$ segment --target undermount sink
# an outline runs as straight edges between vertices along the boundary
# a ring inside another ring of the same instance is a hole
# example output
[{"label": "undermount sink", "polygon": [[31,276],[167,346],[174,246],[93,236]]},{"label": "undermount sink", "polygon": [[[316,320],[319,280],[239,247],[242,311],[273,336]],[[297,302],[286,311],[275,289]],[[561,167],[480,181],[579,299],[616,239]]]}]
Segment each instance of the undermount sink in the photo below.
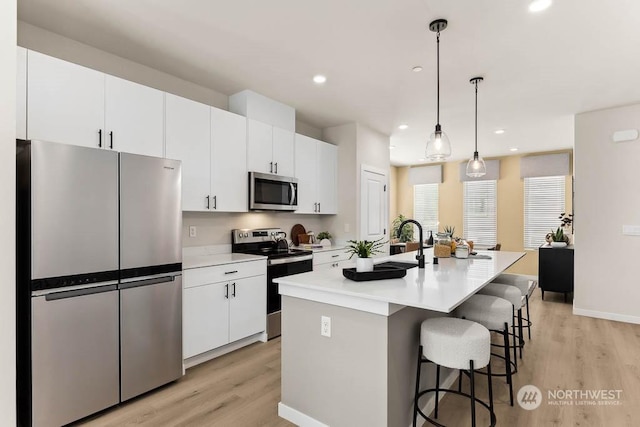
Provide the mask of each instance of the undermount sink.
[{"label": "undermount sink", "polygon": [[384,267],[392,267],[406,269],[410,269],[415,267],[419,267],[417,263],[402,262],[396,261],[389,261],[378,264],[375,264],[375,266]]}]

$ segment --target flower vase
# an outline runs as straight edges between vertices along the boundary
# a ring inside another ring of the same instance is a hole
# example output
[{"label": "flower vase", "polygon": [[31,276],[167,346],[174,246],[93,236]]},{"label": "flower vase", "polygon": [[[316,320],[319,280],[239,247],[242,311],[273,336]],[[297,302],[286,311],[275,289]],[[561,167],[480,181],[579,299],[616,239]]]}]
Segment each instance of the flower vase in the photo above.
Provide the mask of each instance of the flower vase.
[{"label": "flower vase", "polygon": [[360,273],[361,272],[370,272],[374,270],[373,258],[362,258],[358,257],[356,260],[356,271]]}]

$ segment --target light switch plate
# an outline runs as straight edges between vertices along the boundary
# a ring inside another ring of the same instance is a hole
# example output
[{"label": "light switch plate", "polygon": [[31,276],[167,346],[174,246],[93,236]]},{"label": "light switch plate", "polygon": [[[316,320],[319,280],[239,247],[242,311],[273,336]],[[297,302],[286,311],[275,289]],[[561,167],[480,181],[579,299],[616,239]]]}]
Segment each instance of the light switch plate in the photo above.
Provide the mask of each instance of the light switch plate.
[{"label": "light switch plate", "polygon": [[321,316],[321,335],[327,337],[331,337],[331,318],[327,316]]},{"label": "light switch plate", "polygon": [[622,230],[622,235],[640,236],[640,225],[623,225]]}]

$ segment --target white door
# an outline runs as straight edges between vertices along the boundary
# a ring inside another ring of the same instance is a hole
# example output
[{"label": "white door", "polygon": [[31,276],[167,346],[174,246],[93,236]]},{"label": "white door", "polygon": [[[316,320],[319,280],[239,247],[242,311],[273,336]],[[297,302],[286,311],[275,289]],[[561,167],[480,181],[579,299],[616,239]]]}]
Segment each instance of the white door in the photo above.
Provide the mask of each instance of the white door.
[{"label": "white door", "polygon": [[210,159],[210,106],[167,93],[166,98],[165,124],[166,138],[166,158],[182,161],[182,211],[207,211],[210,204],[210,172],[211,168]]},{"label": "white door", "polygon": [[141,85],[112,76],[107,75],[105,88],[105,127],[107,132],[105,146],[116,151],[158,157],[164,157],[164,93],[158,90]]},{"label": "white door", "polygon": [[293,132],[275,127],[273,129],[273,151],[274,173],[284,176],[290,177],[294,176],[294,144],[295,134]]},{"label": "white door", "polygon": [[88,147],[104,147],[105,137],[104,127],[105,77],[103,73],[32,51],[28,51],[28,91],[27,134],[29,139],[57,142]]},{"label": "white door", "polygon": [[217,283],[184,289],[183,318],[183,355],[185,359],[219,347],[228,343],[229,323],[229,300],[226,296],[227,292],[226,283]]},{"label": "white door", "polygon": [[316,152],[318,141],[303,135],[295,134],[295,176],[298,180],[298,208],[294,213],[312,214],[317,212],[317,205],[318,201],[317,192],[317,161]]},{"label": "white door", "polygon": [[249,172],[274,173],[272,154],[273,148],[273,126],[251,119],[247,119],[247,168]]},{"label": "white door", "polygon": [[318,142],[318,167],[317,174],[319,211],[323,214],[337,214],[338,165],[338,147],[334,145],[322,142]]},{"label": "white door", "polygon": [[211,191],[212,197],[211,206],[212,210],[227,212],[248,212],[248,207],[247,138],[247,119],[242,116],[212,107],[211,112]]},{"label": "white door", "polygon": [[262,275],[248,278],[240,279],[230,284],[230,300],[229,341],[232,342],[266,330],[266,277]]},{"label": "white door", "polygon": [[361,187],[360,234],[359,239],[371,241],[386,237],[387,217],[387,195],[386,190],[388,173],[363,166],[361,173]]},{"label": "white door", "polygon": [[27,122],[26,118],[27,110],[27,49],[18,46],[17,51],[17,63],[16,86],[16,139],[27,139]]}]

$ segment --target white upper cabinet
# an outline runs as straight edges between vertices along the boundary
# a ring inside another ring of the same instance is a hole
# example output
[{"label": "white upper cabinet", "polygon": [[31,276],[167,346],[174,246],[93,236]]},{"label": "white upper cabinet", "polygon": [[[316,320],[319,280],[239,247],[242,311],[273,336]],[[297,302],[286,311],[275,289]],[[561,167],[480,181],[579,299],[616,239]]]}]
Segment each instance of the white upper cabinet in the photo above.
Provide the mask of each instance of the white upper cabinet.
[{"label": "white upper cabinet", "polygon": [[273,126],[251,119],[247,119],[247,167],[249,172],[273,173],[273,161],[272,157],[273,143]]},{"label": "white upper cabinet", "polygon": [[27,135],[29,139],[50,141],[90,147],[103,147],[105,140],[104,124],[105,110],[105,74],[45,55],[32,51],[28,51],[28,92]]},{"label": "white upper cabinet", "polygon": [[298,209],[295,213],[310,214],[337,214],[337,158],[338,150],[336,146],[303,135],[295,134],[295,176],[298,180]]},{"label": "white upper cabinet", "polygon": [[284,176],[288,176],[290,177],[294,175],[294,152],[295,136],[294,132],[276,127],[273,127],[273,153],[274,173]]},{"label": "white upper cabinet", "polygon": [[166,140],[166,158],[182,160],[182,211],[208,211],[211,205],[210,196],[211,175],[210,112],[210,106],[167,93],[166,98],[165,124]]},{"label": "white upper cabinet", "polygon": [[247,137],[247,119],[234,113],[211,107],[211,209],[216,211],[233,212],[246,212],[248,208]]},{"label": "white upper cabinet", "polygon": [[318,212],[325,214],[337,214],[338,209],[337,200],[338,178],[338,147],[334,145],[318,141],[317,148],[317,179],[318,185],[317,189],[318,199]]},{"label": "white upper cabinet", "polygon": [[27,134],[26,124],[27,104],[27,49],[18,46],[17,51],[16,95],[16,139],[27,139]]},{"label": "white upper cabinet", "polygon": [[295,134],[295,176],[298,180],[298,208],[295,213],[317,213],[317,205],[318,201],[317,192],[317,145],[318,141],[303,135]]},{"label": "white upper cabinet", "polygon": [[108,148],[129,153],[159,157],[163,157],[164,129],[164,93],[158,90],[112,76],[107,75],[105,88],[106,101],[105,128],[107,133],[105,144]]}]

